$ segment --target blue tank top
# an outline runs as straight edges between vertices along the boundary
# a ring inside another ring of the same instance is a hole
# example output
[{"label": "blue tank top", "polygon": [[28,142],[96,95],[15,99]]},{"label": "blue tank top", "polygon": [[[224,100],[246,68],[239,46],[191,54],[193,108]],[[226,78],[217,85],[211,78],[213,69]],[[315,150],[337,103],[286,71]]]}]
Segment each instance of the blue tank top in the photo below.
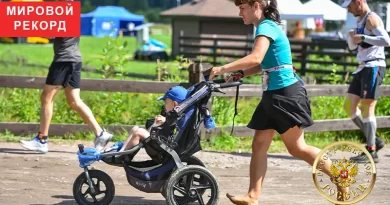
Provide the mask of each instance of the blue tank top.
[{"label": "blue tank top", "polygon": [[[265,36],[271,39],[270,45],[261,64],[260,65],[263,71],[279,66],[286,65],[292,65],[292,61],[291,50],[289,41],[287,37],[279,26],[273,20],[269,19],[264,19],[257,27],[256,32],[256,36]],[[283,88],[291,85],[297,82],[299,80],[291,67],[287,68],[282,68],[278,70],[268,73],[268,86],[267,90],[274,90]]]}]

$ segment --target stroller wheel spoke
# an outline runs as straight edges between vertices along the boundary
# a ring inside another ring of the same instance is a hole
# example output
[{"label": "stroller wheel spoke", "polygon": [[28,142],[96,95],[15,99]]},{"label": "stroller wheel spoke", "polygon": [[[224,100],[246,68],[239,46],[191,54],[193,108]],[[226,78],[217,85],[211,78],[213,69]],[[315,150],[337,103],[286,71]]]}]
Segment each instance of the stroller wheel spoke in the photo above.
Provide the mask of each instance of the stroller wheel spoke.
[{"label": "stroller wheel spoke", "polygon": [[191,187],[197,190],[204,190],[213,188],[209,185],[198,185]]},{"label": "stroller wheel spoke", "polygon": [[87,196],[87,194],[89,194],[90,189],[88,188],[82,195],[85,199]]},{"label": "stroller wheel spoke", "polygon": [[197,193],[197,197],[199,204],[204,205],[204,202],[201,194]]},{"label": "stroller wheel spoke", "polygon": [[187,192],[191,191],[189,190],[192,189],[194,180],[194,174],[190,173],[192,174],[188,174],[187,176],[186,191]]},{"label": "stroller wheel spoke", "polygon": [[187,192],[183,189],[180,187],[176,185],[174,185],[174,190],[176,190],[180,192],[182,194],[186,196],[187,194]]},{"label": "stroller wheel spoke", "polygon": [[95,196],[93,195],[90,196],[93,198],[94,202],[98,202]]},{"label": "stroller wheel spoke", "polygon": [[99,192],[100,192],[100,184],[101,180],[99,179],[98,178],[96,184],[93,185],[96,187],[96,191]]}]

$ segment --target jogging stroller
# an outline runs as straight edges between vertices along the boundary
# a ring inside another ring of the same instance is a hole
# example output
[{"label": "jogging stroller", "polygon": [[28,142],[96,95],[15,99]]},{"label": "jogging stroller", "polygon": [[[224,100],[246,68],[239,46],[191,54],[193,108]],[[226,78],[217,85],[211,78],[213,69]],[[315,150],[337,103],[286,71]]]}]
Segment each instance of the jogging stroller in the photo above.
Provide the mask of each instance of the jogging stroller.
[{"label": "jogging stroller", "polygon": [[[102,171],[98,170],[89,170],[88,166],[97,161],[101,160],[110,165],[123,167],[129,184],[139,190],[148,193],[161,193],[164,197],[169,205],[198,204],[217,205],[219,198],[219,186],[214,176],[205,166],[202,161],[195,157],[194,154],[202,149],[200,143],[200,126],[204,118],[207,111],[207,104],[213,92],[221,92],[219,88],[238,87],[242,84],[241,80],[226,83],[223,79],[213,81],[204,81],[196,84],[187,89],[190,94],[188,98],[172,110],[166,114],[166,122],[159,126],[151,128],[150,136],[131,149],[120,152],[97,153],[94,148],[86,148],[80,143],[78,153],[79,165],[85,170],[76,179],[73,186],[73,195],[78,204],[86,205],[89,204],[99,204],[104,205],[112,203],[115,193],[115,187],[113,182],[109,175]],[[194,109],[183,132],[175,132],[177,123],[185,114],[189,109]],[[151,158],[151,160],[143,161],[134,161],[124,160],[125,155],[132,159],[141,148],[145,148],[145,150]],[[147,128],[153,123],[153,119],[148,119],[145,127]],[[102,182],[105,186],[105,191],[100,190]],[[88,195],[92,198],[88,200]]]}]

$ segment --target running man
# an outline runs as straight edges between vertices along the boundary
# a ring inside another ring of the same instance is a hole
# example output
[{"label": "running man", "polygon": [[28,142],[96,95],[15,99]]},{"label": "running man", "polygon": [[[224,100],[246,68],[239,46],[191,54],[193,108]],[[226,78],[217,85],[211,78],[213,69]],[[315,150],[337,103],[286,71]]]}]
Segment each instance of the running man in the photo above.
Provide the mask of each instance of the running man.
[{"label": "running man", "polygon": [[54,58],[49,70],[43,91],[41,95],[41,111],[40,126],[38,134],[32,140],[21,140],[20,142],[23,147],[27,149],[44,153],[48,153],[48,140],[49,128],[53,112],[53,101],[55,96],[60,89],[63,88],[65,93],[68,105],[80,115],[83,120],[93,131],[96,137],[94,143],[96,149],[100,151],[104,148],[114,135],[107,132],[100,127],[89,107],[80,99],[80,86],[82,63],[81,53],[79,47],[80,38],[76,37],[66,38],[60,38],[56,37],[54,40]]},{"label": "running man", "polygon": [[[380,86],[385,75],[386,71],[386,66],[384,48],[390,45],[390,41],[389,36],[380,17],[370,10],[366,0],[345,0],[341,6],[345,8],[357,18],[357,28],[349,31],[348,42],[349,49],[353,50],[357,49],[357,59],[359,63],[357,70],[353,73],[354,77],[350,84],[344,106],[345,111],[348,113],[352,120],[360,129],[364,133],[366,140],[366,148],[373,158],[375,162],[379,162],[377,152],[385,146],[383,140],[376,136],[376,132],[377,128],[375,114],[375,107],[380,94]],[[352,158],[354,161],[363,163],[369,160],[364,153],[363,154]],[[359,110],[358,106],[359,102],[361,105]]]}]

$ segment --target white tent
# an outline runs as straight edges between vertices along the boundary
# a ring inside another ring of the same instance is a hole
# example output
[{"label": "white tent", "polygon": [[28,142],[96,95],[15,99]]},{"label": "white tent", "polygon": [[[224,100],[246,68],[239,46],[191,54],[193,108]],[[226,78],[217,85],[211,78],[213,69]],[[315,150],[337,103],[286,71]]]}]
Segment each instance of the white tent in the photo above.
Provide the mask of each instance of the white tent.
[{"label": "white tent", "polygon": [[304,8],[311,11],[316,13],[320,13],[324,15],[324,20],[341,21],[346,21],[347,15],[347,10],[339,5],[330,0],[310,0],[310,1],[304,4],[303,5]]},{"label": "white tent", "polygon": [[324,17],[323,11],[319,12],[307,9],[304,6],[300,1],[301,0],[278,0],[278,7],[281,18],[281,19],[286,20],[293,19],[297,19],[318,18],[323,18],[323,15]]}]

